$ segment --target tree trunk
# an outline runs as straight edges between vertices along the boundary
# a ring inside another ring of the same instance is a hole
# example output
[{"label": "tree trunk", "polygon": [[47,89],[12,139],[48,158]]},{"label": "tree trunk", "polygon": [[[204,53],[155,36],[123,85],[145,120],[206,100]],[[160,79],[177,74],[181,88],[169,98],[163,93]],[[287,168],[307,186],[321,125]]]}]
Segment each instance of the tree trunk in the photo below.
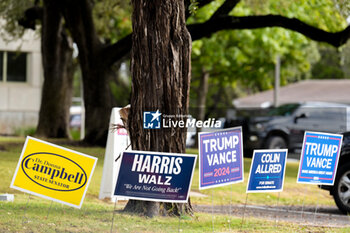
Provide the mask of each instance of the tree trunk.
[{"label": "tree trunk", "polygon": [[[131,107],[129,117],[129,125],[132,148],[136,150],[185,153],[186,128],[159,129],[149,130],[143,129],[143,111],[159,111],[164,114],[175,115],[188,115],[188,110],[190,79],[190,68],[191,38],[185,23],[185,12],[183,1],[179,0],[165,1],[167,0],[132,0],[132,4],[134,9],[132,20],[133,24],[133,39],[131,67],[132,79]],[[137,212],[151,216],[162,214],[180,214],[185,211],[190,212],[192,211],[190,204],[183,205],[166,203],[146,202],[130,200],[125,208],[125,211]]]},{"label": "tree trunk", "polygon": [[112,75],[116,75],[112,71],[110,64],[106,64],[105,59],[102,52],[105,46],[99,39],[95,30],[92,14],[92,8],[91,1],[87,0],[68,0],[64,1],[65,8],[64,13],[66,21],[74,39],[77,44],[79,52],[79,61],[82,72],[84,92],[86,134],[84,140],[86,143],[96,145],[105,146],[107,137],[109,120],[111,111],[115,105],[115,101],[111,92],[110,83]]},{"label": "tree trunk", "polygon": [[61,138],[70,137],[69,128],[69,110],[71,103],[73,83],[72,42],[66,34],[63,24],[58,1],[45,0],[43,8],[42,31],[42,60],[44,72],[44,79],[39,117],[39,122],[36,134],[43,137]]},{"label": "tree trunk", "polygon": [[[101,65],[88,66],[90,67],[84,70],[83,74],[84,90],[85,111],[86,119],[85,117],[86,130],[86,134],[83,141],[89,144],[102,146],[106,146],[107,137],[109,125],[109,120],[112,108],[116,105],[112,94],[110,85],[112,72],[109,67],[105,67]],[[89,64],[80,64],[85,66],[85,68]]]}]

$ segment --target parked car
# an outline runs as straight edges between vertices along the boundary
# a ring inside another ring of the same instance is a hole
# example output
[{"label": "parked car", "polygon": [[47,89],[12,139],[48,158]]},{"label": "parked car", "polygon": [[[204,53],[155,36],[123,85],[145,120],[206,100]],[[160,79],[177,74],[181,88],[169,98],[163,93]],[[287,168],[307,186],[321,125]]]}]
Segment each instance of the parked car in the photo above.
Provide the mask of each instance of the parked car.
[{"label": "parked car", "polygon": [[250,150],[264,148],[268,149],[287,148],[291,150],[301,150],[303,138],[305,131],[310,131],[336,133],[347,131],[347,113],[350,105],[332,103],[318,102],[306,102],[304,103],[294,103],[282,105],[279,107],[271,109],[261,116],[254,116],[250,115],[241,117],[234,120],[229,121],[224,127],[230,127],[242,125],[243,129],[244,147],[246,150]]},{"label": "parked car", "polygon": [[70,109],[70,115],[69,126],[72,128],[79,129],[81,126],[81,106],[71,106]]},{"label": "parked car", "polygon": [[331,196],[332,195],[339,210],[345,214],[350,213],[350,132],[343,133],[343,141],[342,148],[339,160],[338,165],[335,181],[333,186],[328,186],[322,185],[318,187],[329,191]]}]

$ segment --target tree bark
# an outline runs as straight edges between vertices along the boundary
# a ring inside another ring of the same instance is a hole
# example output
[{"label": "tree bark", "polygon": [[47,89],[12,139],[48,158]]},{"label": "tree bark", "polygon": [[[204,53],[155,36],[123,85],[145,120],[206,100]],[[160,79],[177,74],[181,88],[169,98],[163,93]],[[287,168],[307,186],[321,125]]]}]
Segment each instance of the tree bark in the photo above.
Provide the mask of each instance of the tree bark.
[{"label": "tree bark", "polygon": [[39,121],[36,134],[43,137],[62,138],[70,137],[69,128],[69,109],[71,104],[73,79],[72,42],[65,32],[60,11],[58,9],[60,8],[58,1],[53,1],[45,0],[43,8],[41,45],[42,47],[42,60],[44,72],[44,81],[42,91],[41,105],[39,115]]},{"label": "tree bark", "polygon": [[92,8],[90,0],[67,0],[64,1],[65,7],[64,15],[69,28],[72,34],[74,40],[77,44],[79,52],[79,59],[83,80],[84,93],[86,133],[84,140],[86,143],[96,145],[105,146],[107,137],[110,114],[112,109],[116,104],[113,97],[110,86],[110,81],[114,74],[111,69],[112,64],[106,63],[104,55],[105,46],[99,39],[95,29],[92,14]]},{"label": "tree bark", "polygon": [[[185,11],[183,1],[179,0],[165,1],[167,0],[132,0],[133,10],[134,8],[132,19],[133,27],[131,71],[132,77],[131,107],[128,121],[129,125],[132,148],[136,150],[170,152],[185,153],[186,128],[173,128],[169,130],[163,129],[151,130],[143,129],[143,121],[142,117],[144,111],[154,111],[159,110],[162,114],[179,115],[187,115],[188,111],[190,80],[190,71],[191,37],[186,27],[185,18]],[[190,212],[191,208],[190,204],[184,205],[180,205],[151,202],[134,201],[130,199],[124,211],[138,212],[151,217],[160,214],[180,214],[185,211]]]}]

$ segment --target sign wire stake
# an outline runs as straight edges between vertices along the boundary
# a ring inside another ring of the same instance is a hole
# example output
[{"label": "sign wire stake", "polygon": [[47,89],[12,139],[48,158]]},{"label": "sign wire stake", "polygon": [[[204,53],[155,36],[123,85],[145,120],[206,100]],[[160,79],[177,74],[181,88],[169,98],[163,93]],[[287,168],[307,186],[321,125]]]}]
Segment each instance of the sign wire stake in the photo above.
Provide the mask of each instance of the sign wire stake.
[{"label": "sign wire stake", "polygon": [[231,196],[230,200],[229,213],[229,232],[231,232],[231,227],[232,213],[232,203],[233,189],[233,185],[229,185],[231,186]]},{"label": "sign wire stake", "polygon": [[112,233],[113,231],[114,220],[115,212],[117,202],[117,198],[115,201],[113,212],[112,218],[111,231],[110,232]]},{"label": "sign wire stake", "polygon": [[303,196],[302,206],[301,215],[301,222],[303,220],[304,208],[305,197],[307,192],[307,186],[305,186],[305,192]]},{"label": "sign wire stake", "polygon": [[29,202],[31,194],[28,194],[28,197],[27,202],[24,208],[24,211],[22,219],[22,224],[26,223],[28,222],[24,220],[27,220],[26,215],[26,213]]},{"label": "sign wire stake", "polygon": [[278,192],[278,198],[276,203],[276,207],[275,222],[275,228],[277,228],[277,221],[278,223],[277,216],[277,212],[279,212],[278,208],[280,197],[280,193],[282,192]]},{"label": "sign wire stake", "polygon": [[52,200],[47,214],[46,218],[47,220],[50,213],[52,206],[53,202]]},{"label": "sign wire stake", "polygon": [[319,202],[318,197],[317,199],[317,203],[314,214],[313,223],[313,224],[317,223],[315,222],[316,220],[316,216],[318,208]]},{"label": "sign wire stake", "polygon": [[246,198],[244,206],[243,214],[241,224],[241,229],[242,231],[244,221],[246,208],[248,197],[248,193],[246,193]]},{"label": "sign wire stake", "polygon": [[178,221],[178,232],[180,232],[181,216],[181,213],[180,213]]},{"label": "sign wire stake", "polygon": [[212,232],[214,232],[214,204],[213,199],[214,197],[213,192],[213,188],[211,193],[212,195]]}]

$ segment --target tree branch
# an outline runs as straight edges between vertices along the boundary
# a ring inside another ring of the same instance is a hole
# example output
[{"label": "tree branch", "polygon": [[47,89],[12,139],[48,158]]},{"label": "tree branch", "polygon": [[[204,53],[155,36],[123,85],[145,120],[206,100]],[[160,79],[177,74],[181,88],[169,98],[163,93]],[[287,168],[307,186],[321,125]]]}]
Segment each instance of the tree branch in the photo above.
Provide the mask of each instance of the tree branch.
[{"label": "tree branch", "polygon": [[132,34],[129,34],[117,42],[113,44],[106,46],[102,51],[102,56],[107,64],[110,65],[111,65],[128,54],[130,52],[132,44]]},{"label": "tree branch", "polygon": [[199,0],[198,3],[198,8],[200,8],[214,1],[215,0]]},{"label": "tree branch", "polygon": [[185,14],[186,20],[190,15],[189,7],[191,3],[191,1],[189,0],[184,0]]},{"label": "tree branch", "polygon": [[79,51],[79,55],[80,63],[89,64],[93,59],[100,50],[102,44],[96,32],[92,15],[92,8],[90,0],[77,0],[73,1],[69,0],[55,0],[57,1],[61,1],[64,6],[62,12],[65,19],[67,25],[71,33],[75,43],[77,44]]},{"label": "tree branch", "polygon": [[[336,47],[338,47],[346,43],[350,36],[350,26],[341,31],[333,33],[332,32],[328,32],[305,23],[295,18],[289,18],[278,15],[266,15],[262,16],[252,16],[236,17],[232,16],[218,17],[214,18],[203,23],[187,25],[187,27],[190,32],[193,41],[200,39],[204,37],[208,37],[217,32],[223,30],[251,29],[255,29],[269,27],[280,27],[297,32],[315,41],[328,43]],[[128,54],[131,49],[131,34],[116,43],[109,46],[104,49],[105,53],[106,61],[111,64]]]},{"label": "tree branch", "polygon": [[214,19],[221,16],[228,16],[228,15],[235,7],[240,1],[241,0],[226,0],[215,12],[211,17],[211,19]]},{"label": "tree branch", "polygon": [[42,20],[43,14],[43,8],[36,5],[32,7],[27,9],[24,13],[24,16],[18,20],[18,24],[27,29],[30,29],[35,30],[36,28],[36,20]]},{"label": "tree branch", "polygon": [[203,23],[193,24],[187,26],[192,36],[192,40],[196,40],[205,37],[209,37],[214,33],[222,30],[237,29],[255,29],[269,27],[280,27],[294,31],[300,33],[313,40],[320,42],[325,42],[337,47],[345,44],[350,37],[350,26],[341,31],[333,33],[332,32],[328,32],[303,22],[298,19],[294,18],[289,18],[279,15],[265,15],[261,16],[252,16],[236,17],[232,16],[218,17],[207,21]]}]

